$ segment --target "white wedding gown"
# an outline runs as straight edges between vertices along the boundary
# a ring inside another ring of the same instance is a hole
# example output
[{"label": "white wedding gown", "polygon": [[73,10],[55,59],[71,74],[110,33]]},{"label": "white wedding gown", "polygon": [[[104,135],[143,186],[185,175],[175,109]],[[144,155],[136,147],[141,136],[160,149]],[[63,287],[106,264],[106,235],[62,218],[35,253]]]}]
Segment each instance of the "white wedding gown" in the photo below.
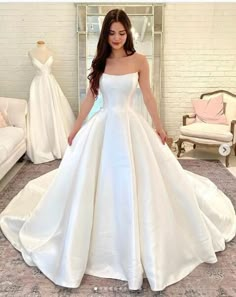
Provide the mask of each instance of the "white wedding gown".
[{"label": "white wedding gown", "polygon": [[231,201],[208,179],[184,170],[167,145],[163,145],[159,137],[143,117],[132,109],[132,101],[138,81],[138,72],[122,75],[103,74],[100,80],[100,87],[104,100],[104,107],[85,123],[75,137],[72,145],[68,147],[59,168],[31,181],[18,194],[1,214],[0,221],[2,230],[11,243],[21,252],[24,259],[29,265],[35,265],[50,279],[56,284],[67,287],[78,287],[85,273],[100,277],[127,280],[130,289],[138,289],[142,286],[143,277],[147,277],[152,290],[161,290],[183,278],[202,262],[213,263],[217,261],[215,252],[225,250],[225,242],[229,241],[235,236],[236,226],[235,212]]},{"label": "white wedding gown", "polygon": [[37,164],[47,162],[56,159],[61,159],[63,156],[67,146],[67,139],[74,125],[75,117],[69,104],[59,85],[51,72],[51,69],[53,61],[53,56],[50,56],[44,64],[35,58],[31,57],[33,66],[36,70],[36,74],[32,81],[30,88],[30,96],[28,104],[27,129],[27,154],[33,163]]}]

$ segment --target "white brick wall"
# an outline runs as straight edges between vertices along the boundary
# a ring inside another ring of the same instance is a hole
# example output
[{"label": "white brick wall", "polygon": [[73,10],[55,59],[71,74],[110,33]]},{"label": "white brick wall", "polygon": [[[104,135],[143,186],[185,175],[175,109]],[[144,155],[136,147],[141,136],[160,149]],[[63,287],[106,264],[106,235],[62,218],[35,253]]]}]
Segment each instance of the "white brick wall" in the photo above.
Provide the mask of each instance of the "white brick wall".
[{"label": "white brick wall", "polygon": [[182,120],[182,115],[189,112],[192,112],[191,99],[199,98],[200,94],[218,89],[225,89],[236,94],[236,3],[176,3],[165,5],[165,21],[164,28],[165,32],[164,47],[163,100],[161,106],[161,113],[162,119],[168,134],[177,138]]},{"label": "white brick wall", "polygon": [[34,74],[34,70],[28,55],[28,51],[35,47],[37,40],[45,40],[47,44],[55,53],[55,61],[53,65],[53,73],[74,111],[76,112],[78,107],[77,90],[77,44],[76,21],[76,11],[74,3],[0,3],[0,96],[23,98],[28,99],[29,95],[29,88]]}]

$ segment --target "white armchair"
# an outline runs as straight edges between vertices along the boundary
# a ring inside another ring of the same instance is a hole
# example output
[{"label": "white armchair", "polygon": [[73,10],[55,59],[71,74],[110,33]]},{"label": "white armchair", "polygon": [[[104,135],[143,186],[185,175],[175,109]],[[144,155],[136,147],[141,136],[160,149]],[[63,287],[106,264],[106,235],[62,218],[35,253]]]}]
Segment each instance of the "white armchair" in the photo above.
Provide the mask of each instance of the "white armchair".
[{"label": "white armchair", "polygon": [[[188,142],[193,143],[193,148],[195,149],[197,145],[206,145],[219,147],[222,144],[227,144],[230,148],[230,153],[233,147],[236,156],[236,95],[230,92],[223,90],[218,90],[213,92],[207,93],[201,95],[200,99],[204,100],[208,100],[217,94],[218,95],[222,94],[225,110],[225,114],[228,124],[229,125],[215,124],[211,124],[200,122],[195,122],[196,114],[184,115],[183,118],[183,125],[180,129],[180,135],[178,141],[176,142],[178,146],[178,150],[177,157],[180,157],[183,142]],[[226,157],[226,167],[230,166],[229,165],[229,159],[230,155],[229,153]]]}]

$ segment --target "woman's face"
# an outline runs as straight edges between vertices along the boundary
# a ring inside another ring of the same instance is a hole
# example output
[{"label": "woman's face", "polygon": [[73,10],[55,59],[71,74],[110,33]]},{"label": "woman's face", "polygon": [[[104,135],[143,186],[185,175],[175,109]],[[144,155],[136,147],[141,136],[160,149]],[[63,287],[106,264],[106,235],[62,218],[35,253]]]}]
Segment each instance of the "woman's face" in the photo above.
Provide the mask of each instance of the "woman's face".
[{"label": "woman's face", "polygon": [[121,22],[114,22],[110,27],[108,38],[108,42],[109,44],[113,49],[117,50],[123,47],[125,43],[127,38],[127,34],[125,29]]}]

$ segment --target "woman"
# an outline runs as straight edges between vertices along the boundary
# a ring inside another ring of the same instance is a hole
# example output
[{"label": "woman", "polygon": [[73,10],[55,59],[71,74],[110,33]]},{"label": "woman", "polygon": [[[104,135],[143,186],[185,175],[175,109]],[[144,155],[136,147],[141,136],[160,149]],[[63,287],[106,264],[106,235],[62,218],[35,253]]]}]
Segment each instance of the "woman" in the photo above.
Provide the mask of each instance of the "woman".
[{"label": "woman", "polygon": [[157,132],[160,136],[164,144],[166,140],[166,134],[162,127],[161,123],[159,119],[155,102],[155,99],[150,88],[148,63],[146,57],[140,54],[137,54],[134,48],[131,30],[131,24],[129,19],[125,12],[121,10],[111,10],[107,15],[104,20],[100,36],[97,47],[97,54],[92,63],[93,72],[89,74],[90,86],[85,99],[81,107],[81,112],[76,124],[68,140],[69,144],[71,145],[73,138],[81,127],[84,120],[87,116],[93,105],[95,99],[98,94],[99,84],[99,80],[103,73],[119,74],[128,73],[126,74],[139,73],[139,84],[142,91],[146,106],[153,120]]},{"label": "woman", "polygon": [[[155,102],[150,88],[148,63],[144,56],[135,52],[133,46],[130,21],[124,11],[116,9],[109,11],[104,20],[95,58],[92,63],[92,71],[89,76],[90,85],[75,125],[68,138],[69,145],[59,168],[28,183],[2,213],[0,219],[1,227],[5,235],[22,254],[25,261],[30,265],[35,265],[50,279],[56,284],[67,287],[78,287],[85,273],[99,277],[114,278],[128,281],[129,290],[141,289],[143,277],[147,277],[152,290],[158,291],[182,279],[201,263],[215,263],[217,260],[215,252],[224,250],[226,241],[230,241],[235,235],[236,225],[235,212],[231,202],[212,182],[205,178],[187,171],[182,168],[165,143],[166,134],[158,117]],[[138,82],[142,91],[145,103],[155,125],[157,134],[141,115],[135,112],[131,106]],[[92,107],[99,89],[103,95],[104,107],[82,126],[83,121]]]}]

